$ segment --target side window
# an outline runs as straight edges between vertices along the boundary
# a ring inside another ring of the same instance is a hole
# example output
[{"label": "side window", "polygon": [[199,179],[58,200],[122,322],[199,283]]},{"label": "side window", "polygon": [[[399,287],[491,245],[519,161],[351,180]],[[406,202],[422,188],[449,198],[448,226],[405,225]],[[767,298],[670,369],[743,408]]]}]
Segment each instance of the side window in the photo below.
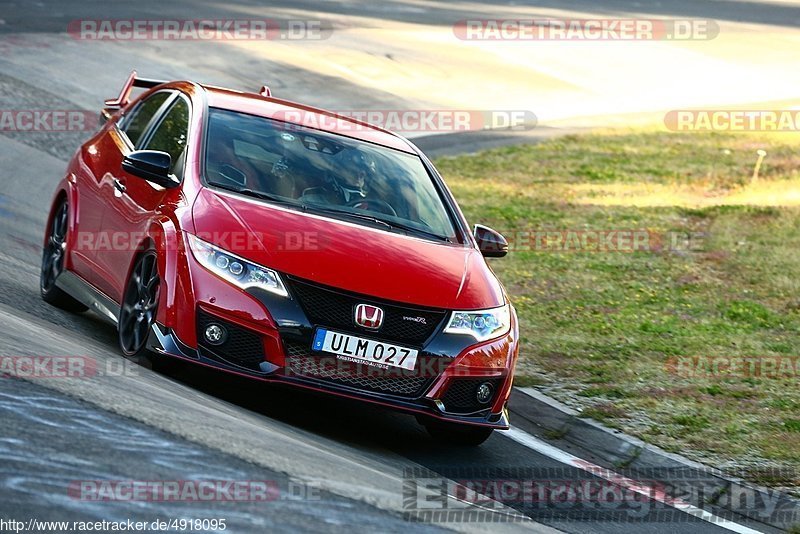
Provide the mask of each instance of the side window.
[{"label": "side window", "polygon": [[182,168],[188,133],[189,107],[185,99],[179,97],[167,112],[150,137],[146,144],[145,149],[167,152],[172,157],[172,173],[179,176]]},{"label": "side window", "polygon": [[156,113],[164,103],[171,95],[171,93],[165,92],[159,92],[143,101],[135,108],[130,116],[126,118],[122,129],[127,135],[132,144],[137,147],[148,124]]}]

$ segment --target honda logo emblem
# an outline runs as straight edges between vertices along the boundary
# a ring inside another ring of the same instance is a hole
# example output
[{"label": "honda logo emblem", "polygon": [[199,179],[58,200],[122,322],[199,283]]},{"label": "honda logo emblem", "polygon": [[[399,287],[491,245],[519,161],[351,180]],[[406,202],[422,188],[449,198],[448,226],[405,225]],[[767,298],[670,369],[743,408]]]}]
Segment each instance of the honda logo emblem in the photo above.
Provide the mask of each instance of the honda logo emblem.
[{"label": "honda logo emblem", "polygon": [[355,309],[355,323],[360,326],[371,329],[376,329],[380,328],[383,322],[384,312],[381,308],[365,304],[358,304]]}]

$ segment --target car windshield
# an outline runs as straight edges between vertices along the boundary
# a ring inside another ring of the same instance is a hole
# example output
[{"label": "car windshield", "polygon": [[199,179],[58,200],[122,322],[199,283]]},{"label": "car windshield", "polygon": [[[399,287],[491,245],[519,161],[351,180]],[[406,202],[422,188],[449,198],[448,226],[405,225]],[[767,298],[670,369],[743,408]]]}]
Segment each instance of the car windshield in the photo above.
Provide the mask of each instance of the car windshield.
[{"label": "car windshield", "polygon": [[419,156],[342,136],[228,110],[211,108],[209,114],[205,168],[205,177],[208,184],[271,200],[345,217],[359,224],[379,224],[391,229],[434,239],[454,241],[456,237],[454,227],[435,185]]}]

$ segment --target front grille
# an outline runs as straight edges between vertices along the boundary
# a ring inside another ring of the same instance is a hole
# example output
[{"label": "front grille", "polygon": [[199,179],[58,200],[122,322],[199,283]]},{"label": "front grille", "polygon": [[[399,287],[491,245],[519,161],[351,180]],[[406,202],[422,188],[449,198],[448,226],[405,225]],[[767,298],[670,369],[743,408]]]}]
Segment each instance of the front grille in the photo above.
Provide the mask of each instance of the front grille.
[{"label": "front grille", "polygon": [[[253,332],[216,317],[198,309],[197,316],[197,329],[198,343],[201,355],[230,364],[252,370],[260,371],[259,364],[264,361],[264,347],[260,336]],[[227,330],[227,339],[221,345],[211,345],[204,341],[204,332],[207,326],[212,323],[219,324]]]},{"label": "front grille", "polygon": [[[452,413],[473,413],[490,408],[497,394],[497,390],[501,383],[502,379],[454,379],[449,385],[447,390],[441,400],[444,404],[446,411]],[[494,393],[490,401],[484,404],[479,403],[477,399],[477,391],[479,386],[484,383],[488,383],[492,385]]]},{"label": "front grille", "polygon": [[[317,325],[338,328],[345,331],[360,334],[371,334],[385,340],[417,345],[421,345],[433,334],[445,317],[445,311],[410,307],[378,301],[372,298],[349,294],[290,278],[290,286],[311,322]],[[377,306],[384,310],[384,323],[377,331],[363,328],[355,324],[355,307],[361,303]]]},{"label": "front grille", "polygon": [[[287,371],[292,374],[365,390],[415,398],[422,395],[435,377],[430,373],[426,374],[420,370],[426,368],[421,364],[427,357],[421,354],[418,359],[417,369],[413,371],[400,369],[383,370],[364,364],[344,362],[330,355],[315,355],[307,348],[306,344],[292,341],[284,341],[287,356],[286,361]],[[432,365],[428,368],[436,369]]]}]

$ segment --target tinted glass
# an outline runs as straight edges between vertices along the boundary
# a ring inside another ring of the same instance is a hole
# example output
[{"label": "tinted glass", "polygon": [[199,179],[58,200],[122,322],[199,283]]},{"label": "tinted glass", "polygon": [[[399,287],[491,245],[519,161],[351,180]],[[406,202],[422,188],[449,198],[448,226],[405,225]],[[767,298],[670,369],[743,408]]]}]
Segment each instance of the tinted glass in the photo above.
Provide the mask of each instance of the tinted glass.
[{"label": "tinted glass", "polygon": [[137,147],[143,133],[148,124],[155,114],[171,94],[163,91],[150,97],[142,102],[135,108],[130,116],[125,119],[123,128],[134,147]]},{"label": "tinted glass", "polygon": [[455,239],[455,231],[447,210],[432,179],[418,156],[343,136],[226,110],[212,108],[209,115],[205,173],[208,184],[233,189],[248,189],[274,197],[283,202],[321,208],[354,215],[353,222],[371,224],[356,216],[365,215],[443,238]]},{"label": "tinted glass", "polygon": [[187,140],[189,116],[189,108],[187,103],[183,98],[179,98],[169,109],[144,148],[148,150],[156,150],[166,152],[172,157],[172,173],[179,174],[175,171],[182,165]]}]

